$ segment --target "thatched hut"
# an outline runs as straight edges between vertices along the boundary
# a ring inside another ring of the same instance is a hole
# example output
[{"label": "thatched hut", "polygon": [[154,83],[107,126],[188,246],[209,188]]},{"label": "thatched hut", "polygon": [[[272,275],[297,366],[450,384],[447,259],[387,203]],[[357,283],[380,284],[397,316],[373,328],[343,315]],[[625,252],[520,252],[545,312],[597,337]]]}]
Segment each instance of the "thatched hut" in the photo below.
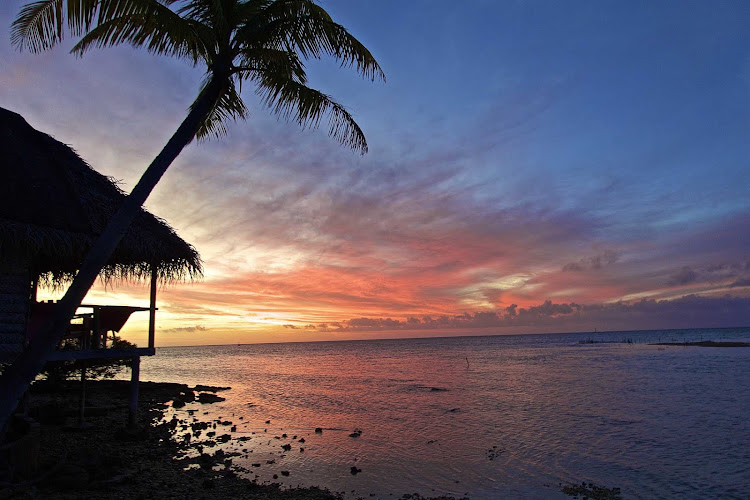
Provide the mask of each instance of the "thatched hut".
[{"label": "thatched hut", "polygon": [[[23,349],[30,331],[29,324],[38,284],[58,286],[69,282],[81,265],[89,249],[125,196],[113,180],[96,172],[69,147],[32,127],[19,114],[0,108],[0,167],[2,174],[0,185],[0,359],[11,360]],[[153,355],[155,298],[157,282],[172,282],[201,275],[201,260],[195,249],[176,234],[165,222],[143,209],[128,231],[100,276],[110,284],[125,280],[151,280],[151,314],[149,346],[128,354]],[[106,353],[100,352],[78,353],[76,358],[115,357],[116,353]]]}]

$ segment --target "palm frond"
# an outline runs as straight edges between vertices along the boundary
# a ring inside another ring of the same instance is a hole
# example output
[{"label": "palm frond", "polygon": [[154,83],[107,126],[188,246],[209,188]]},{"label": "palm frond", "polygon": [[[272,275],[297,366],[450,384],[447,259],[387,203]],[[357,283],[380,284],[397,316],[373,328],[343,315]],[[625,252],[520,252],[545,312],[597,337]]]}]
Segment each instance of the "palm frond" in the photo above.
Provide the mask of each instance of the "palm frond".
[{"label": "palm frond", "polygon": [[11,28],[11,43],[22,50],[26,48],[31,52],[36,53],[49,48],[62,39],[64,23],[63,0],[42,0],[25,5],[21,10],[18,16],[14,21]]},{"label": "palm frond", "polygon": [[195,65],[201,59],[210,62],[211,47],[214,43],[210,31],[199,23],[183,18],[165,6],[155,3],[148,12],[135,12],[102,22],[92,29],[73,47],[72,52],[80,56],[92,47],[98,48],[126,43],[136,47],[145,47],[150,53],[190,58]]},{"label": "palm frond", "polygon": [[302,84],[307,84],[307,78],[303,63],[295,52],[268,48],[257,48],[259,49],[245,50],[241,51],[237,58],[237,63],[236,67],[241,79],[253,79],[252,75],[259,73],[267,73],[277,75],[282,78],[290,79]]},{"label": "palm frond", "polygon": [[340,61],[342,67],[352,67],[363,76],[373,81],[377,79],[385,81],[385,74],[369,50],[342,26],[334,22],[326,11],[312,0],[276,0],[265,9],[268,22],[265,32],[276,37],[276,43],[282,43],[289,49],[298,52],[302,57],[319,59],[325,54]]},{"label": "palm frond", "polygon": [[340,143],[365,154],[368,148],[364,134],[349,112],[343,106],[336,102],[329,96],[309,87],[290,80],[279,81],[264,74],[258,82],[257,92],[265,104],[277,115],[287,120],[294,120],[303,128],[317,128],[324,116],[328,115],[328,134]]},{"label": "palm frond", "polygon": [[101,23],[119,16],[143,12],[158,4],[170,4],[175,0],[113,0],[109,1],[97,0],[38,0],[23,7],[12,25],[11,42],[20,49],[26,48],[32,52],[39,52],[50,48],[64,39],[64,30],[66,26],[73,36],[79,36],[89,31],[95,23]]},{"label": "palm frond", "polygon": [[[230,79],[222,93],[205,119],[201,124],[196,134],[196,138],[200,141],[206,140],[212,137],[220,137],[226,135],[227,131],[226,127],[226,123],[231,120],[245,119],[248,115],[248,111],[234,84]],[[209,78],[204,83],[198,97],[195,102],[201,99],[209,83]]]}]

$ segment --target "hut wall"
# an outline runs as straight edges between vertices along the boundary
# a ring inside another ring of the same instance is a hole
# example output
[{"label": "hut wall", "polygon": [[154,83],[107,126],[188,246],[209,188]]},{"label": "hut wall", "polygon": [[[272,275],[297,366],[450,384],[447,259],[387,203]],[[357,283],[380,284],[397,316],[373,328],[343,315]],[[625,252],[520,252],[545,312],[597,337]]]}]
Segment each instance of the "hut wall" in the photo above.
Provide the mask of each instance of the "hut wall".
[{"label": "hut wall", "polygon": [[25,341],[28,318],[31,281],[31,274],[27,264],[20,259],[3,256],[0,260],[0,359],[11,359],[23,349]]}]

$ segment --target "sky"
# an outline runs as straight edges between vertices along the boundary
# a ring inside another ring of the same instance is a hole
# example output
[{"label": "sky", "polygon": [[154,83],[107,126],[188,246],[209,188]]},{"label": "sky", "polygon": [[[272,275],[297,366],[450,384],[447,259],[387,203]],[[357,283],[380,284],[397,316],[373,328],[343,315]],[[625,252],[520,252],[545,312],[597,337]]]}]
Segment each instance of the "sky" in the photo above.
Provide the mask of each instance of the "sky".
[{"label": "sky", "polygon": [[[364,157],[337,144],[324,130],[303,130],[268,113],[248,85],[242,92],[251,114],[247,121],[232,123],[225,138],[188,145],[147,201],[146,208],[169,222],[203,257],[206,275],[200,280],[164,287],[159,291],[157,345],[213,344],[488,334],[750,326],[750,9],[745,1],[569,1],[322,0],[321,5],[371,50],[387,75],[386,82],[371,82],[329,60],[306,63],[311,85],[346,105],[366,134],[370,150]],[[116,179],[127,192],[180,123],[198,90],[204,72],[185,61],[160,57],[126,47],[93,50],[80,59],[68,53],[74,39],[40,55],[20,51],[10,44],[10,24],[25,1],[10,0],[0,3],[0,106],[21,113],[32,126],[73,147],[95,169]],[[146,285],[126,284],[92,289],[87,302],[145,305],[149,299]],[[147,318],[134,315],[122,335],[143,343]]]}]

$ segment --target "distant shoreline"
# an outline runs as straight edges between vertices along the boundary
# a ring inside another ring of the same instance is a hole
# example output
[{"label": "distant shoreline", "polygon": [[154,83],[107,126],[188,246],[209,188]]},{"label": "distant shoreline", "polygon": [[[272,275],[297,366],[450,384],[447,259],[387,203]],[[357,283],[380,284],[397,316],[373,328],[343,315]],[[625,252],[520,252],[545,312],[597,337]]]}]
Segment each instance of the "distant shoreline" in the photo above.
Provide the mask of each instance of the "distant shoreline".
[{"label": "distant shoreline", "polygon": [[685,342],[667,342],[653,343],[648,345],[673,346],[687,346],[710,347],[750,347],[750,342],[717,341],[712,341],[707,341]]}]

